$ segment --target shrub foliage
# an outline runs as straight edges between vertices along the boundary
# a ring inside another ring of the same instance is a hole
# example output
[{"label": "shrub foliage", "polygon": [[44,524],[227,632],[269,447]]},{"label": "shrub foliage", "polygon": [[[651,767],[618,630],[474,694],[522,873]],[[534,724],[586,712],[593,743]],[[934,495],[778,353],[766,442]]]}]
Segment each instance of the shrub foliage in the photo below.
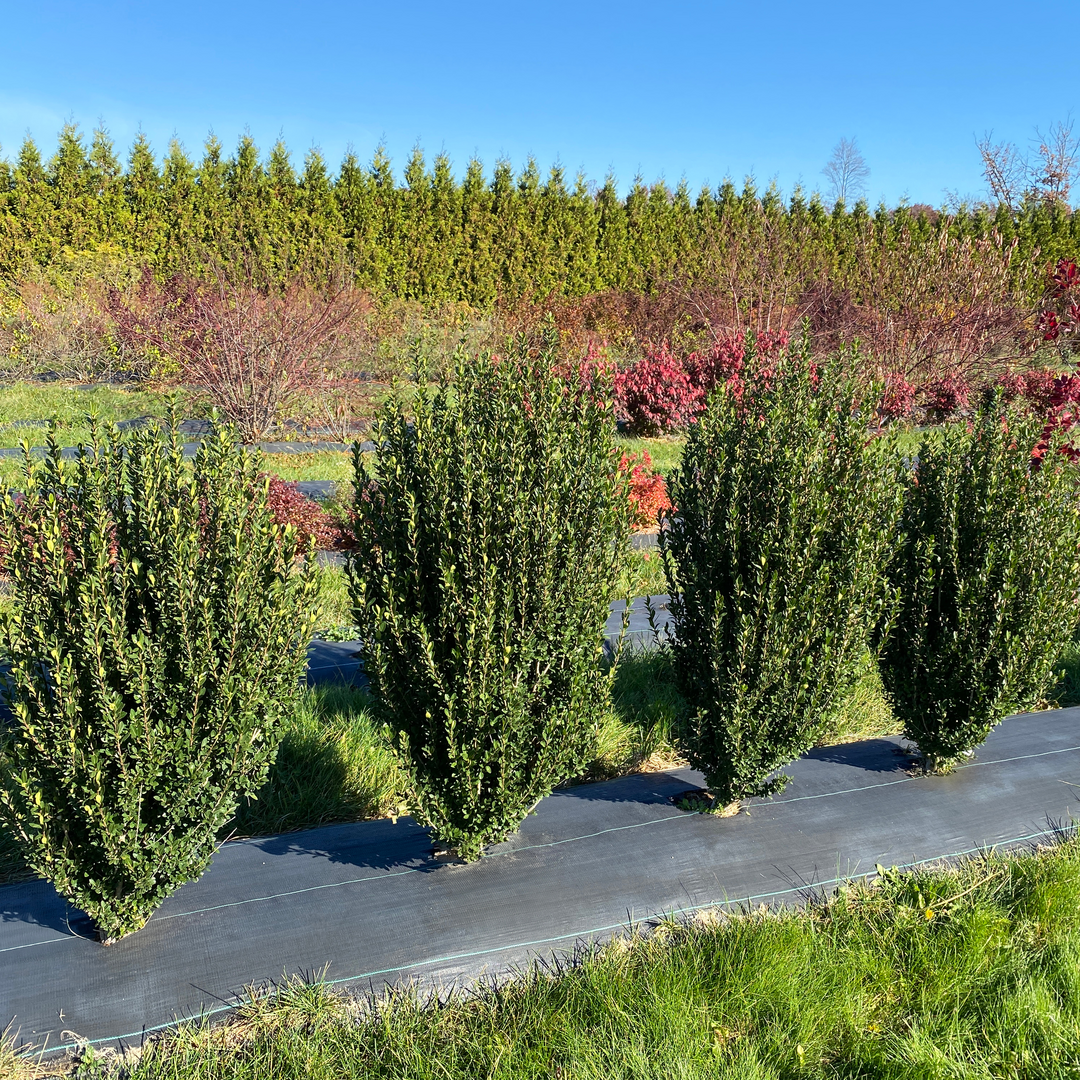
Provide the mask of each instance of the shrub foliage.
[{"label": "shrub foliage", "polygon": [[[1067,436],[1063,425],[1045,427],[1042,416],[1004,410],[999,395],[982,406],[970,422],[960,421],[926,434],[907,479],[902,528],[904,536],[890,571],[901,598],[896,624],[882,654],[882,679],[907,734],[934,767],[944,765],[980,744],[995,724],[1013,711],[1040,698],[1053,678],[1055,660],[1078,624],[1076,583],[1080,578],[1080,503],[1077,499],[1077,471],[1068,454],[1059,452]],[[1033,456],[1032,448],[1044,439],[1043,457]]]},{"label": "shrub foliage", "polygon": [[318,502],[303,495],[296,482],[289,482],[271,474],[267,479],[267,503],[274,523],[281,526],[291,526],[296,530],[298,544],[303,548],[312,540],[319,550],[343,551],[352,546],[353,537]]},{"label": "shrub foliage", "polygon": [[272,524],[255,462],[223,431],[206,441],[189,466],[176,439],[156,430],[122,436],[95,426],[93,437],[74,463],[65,463],[53,437],[44,463],[26,458],[23,498],[0,503],[0,528],[16,602],[4,611],[4,638],[11,667],[5,689],[14,717],[0,760],[0,815],[25,849],[27,862],[94,920],[104,941],[138,930],[168,893],[202,873],[240,796],[257,792],[276,753],[280,718],[294,701],[303,669],[316,589],[313,557],[297,567],[295,533]]},{"label": "shrub foliage", "polygon": [[628,501],[614,441],[612,405],[574,375],[554,375],[551,352],[530,359],[522,350],[507,359],[484,357],[459,362],[452,386],[429,391],[422,373],[410,416],[391,405],[378,422],[373,472],[356,453],[356,552],[350,565],[351,586],[366,668],[378,707],[412,783],[416,816],[464,859],[477,858],[485,844],[504,838],[554,785],[579,772],[589,757],[596,721],[607,704],[608,678],[598,670],[610,587],[621,567],[628,524]]},{"label": "shrub foliage", "polygon": [[674,664],[691,710],[685,737],[688,755],[722,803],[779,789],[785,778],[768,782],[768,775],[811,746],[824,721],[856,676],[871,631],[891,608],[883,573],[901,503],[895,468],[880,442],[869,444],[854,385],[839,361],[816,369],[804,344],[770,360],[769,377],[754,380],[752,393],[721,385],[690,434],[681,464],[669,477],[670,496],[679,509],[660,536],[672,600]]}]

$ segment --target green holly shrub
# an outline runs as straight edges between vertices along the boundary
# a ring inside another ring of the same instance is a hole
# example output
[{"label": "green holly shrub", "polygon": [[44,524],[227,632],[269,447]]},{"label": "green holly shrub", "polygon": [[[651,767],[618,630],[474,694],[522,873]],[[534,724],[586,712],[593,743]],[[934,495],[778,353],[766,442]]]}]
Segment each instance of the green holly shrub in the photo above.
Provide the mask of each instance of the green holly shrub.
[{"label": "green holly shrub", "polygon": [[422,373],[409,407],[389,406],[372,436],[377,447],[371,469],[356,453],[355,551],[350,564],[351,591],[376,709],[387,727],[412,786],[414,814],[442,842],[467,861],[517,828],[531,808],[557,784],[580,772],[590,757],[598,720],[608,706],[610,676],[601,673],[600,663],[610,587],[618,577],[628,538],[628,498],[617,451],[609,388],[590,385],[586,374],[556,375],[551,347],[531,358],[523,343],[509,356],[459,359],[451,383],[430,390]]},{"label": "green holly shrub", "polygon": [[842,357],[817,367],[805,341],[761,365],[749,340],[744,374],[720,386],[690,433],[681,462],[668,479],[671,500],[677,508],[659,537],[670,588],[674,628],[673,661],[690,712],[683,737],[690,762],[703,771],[718,806],[778,790],[787,778],[768,776],[813,745],[826,719],[858,676],[870,633],[890,612],[890,597],[883,570],[894,542],[900,499],[896,459],[885,440],[870,439],[857,388]]},{"label": "green holly shrub", "polygon": [[1062,425],[1045,426],[1045,419],[1006,406],[995,396],[972,417],[926,433],[907,476],[902,528],[903,538],[889,571],[901,600],[894,629],[880,657],[883,682],[907,737],[916,743],[930,769],[945,768],[983,742],[990,730],[1008,714],[1039,701],[1054,678],[1057,658],[1074,633],[1079,615],[1077,586],[1080,576],[1080,473],[1069,454],[1060,452],[1068,437]]},{"label": "green holly shrub", "polygon": [[14,719],[0,748],[0,816],[23,847],[27,863],[92,918],[105,942],[139,929],[169,892],[203,873],[241,796],[257,793],[275,757],[282,718],[298,695],[317,592],[313,551],[299,559],[295,533],[273,525],[256,462],[224,431],[205,441],[193,462],[186,462],[175,436],[158,429],[123,435],[94,425],[90,444],[80,447],[77,461],[65,461],[52,435],[43,462],[26,455],[21,495],[0,502],[0,542],[15,596],[3,615],[4,646],[10,667],[3,689]]}]

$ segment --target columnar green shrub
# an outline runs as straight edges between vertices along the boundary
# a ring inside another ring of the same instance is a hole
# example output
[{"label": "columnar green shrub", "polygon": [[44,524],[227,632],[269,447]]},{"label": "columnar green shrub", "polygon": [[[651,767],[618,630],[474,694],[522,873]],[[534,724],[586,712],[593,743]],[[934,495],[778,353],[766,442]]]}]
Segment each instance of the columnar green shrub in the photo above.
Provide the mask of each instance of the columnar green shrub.
[{"label": "columnar green shrub", "polygon": [[805,342],[780,356],[772,370],[742,387],[721,385],[690,433],[681,463],[669,480],[670,497],[678,509],[660,538],[670,585],[675,669],[691,710],[685,734],[687,753],[723,806],[744,797],[777,791],[787,778],[768,780],[769,774],[812,746],[823,722],[856,676],[871,632],[891,607],[883,572],[901,503],[895,458],[883,441],[871,442],[854,387],[840,360],[815,368]]},{"label": "columnar green shrub", "polygon": [[566,380],[552,374],[553,354],[531,359],[522,350],[507,358],[480,357],[457,363],[453,383],[430,391],[423,376],[408,413],[391,405],[376,425],[374,470],[356,453],[356,552],[349,567],[355,620],[361,629],[364,661],[380,716],[389,725],[398,755],[412,781],[415,814],[442,841],[468,860],[515,829],[538,799],[585,766],[597,721],[608,701],[609,681],[599,667],[610,590],[619,573],[629,527],[625,479],[619,472],[610,395],[596,394],[575,375]]},{"label": "columnar green shrub", "polygon": [[1044,420],[1003,407],[997,398],[981,408],[971,420],[953,423],[925,435],[907,479],[902,527],[904,538],[891,565],[891,578],[902,597],[895,625],[881,656],[883,682],[907,736],[916,743],[931,768],[942,767],[975,748],[1004,716],[1039,699],[1052,679],[1055,661],[1078,624],[1077,584],[1080,580],[1080,506],[1077,465],[1057,450],[1065,436],[1058,427],[1041,462],[1032,452],[1042,436]]},{"label": "columnar green shrub", "polygon": [[205,442],[191,465],[176,440],[157,430],[122,436],[96,427],[76,462],[65,462],[52,436],[46,460],[35,464],[27,452],[22,496],[0,503],[0,536],[16,599],[3,616],[4,646],[11,669],[5,690],[15,719],[0,752],[0,816],[24,846],[27,862],[95,922],[104,941],[139,929],[166,895],[203,872],[240,797],[258,791],[276,754],[280,720],[299,692],[316,588],[313,555],[297,566],[295,533],[272,524],[257,464],[224,431]]}]

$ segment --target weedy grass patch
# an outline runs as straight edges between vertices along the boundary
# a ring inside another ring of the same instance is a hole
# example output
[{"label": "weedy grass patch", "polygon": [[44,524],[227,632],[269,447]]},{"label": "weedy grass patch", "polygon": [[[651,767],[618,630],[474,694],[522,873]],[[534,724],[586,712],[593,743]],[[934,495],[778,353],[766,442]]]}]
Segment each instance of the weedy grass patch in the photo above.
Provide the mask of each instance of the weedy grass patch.
[{"label": "weedy grass patch", "polygon": [[846,1077],[1058,1080],[1075,1076],[1080,1060],[1080,845],[1074,837],[1037,853],[992,854],[951,866],[885,872],[874,884],[852,883],[802,909],[741,911],[707,910],[688,918],[664,920],[558,963],[535,967],[503,982],[436,1002],[415,990],[356,1000],[327,985],[288,980],[275,993],[253,994],[228,1023],[191,1023],[149,1041],[138,1056],[126,1061],[84,1058],[80,1075],[173,1080],[358,1077],[421,1080],[472,1078],[611,1080],[767,1080]]},{"label": "weedy grass patch", "polygon": [[267,782],[255,798],[242,802],[231,829],[241,835],[264,835],[316,827],[330,823],[382,817],[398,811],[403,798],[403,779],[388,745],[371,716],[366,692],[338,684],[313,689],[304,694],[289,720]]},{"label": "weedy grass patch", "polygon": [[25,438],[35,445],[44,445],[47,427],[25,427],[27,421],[54,421],[58,429],[58,438],[62,445],[74,445],[90,440],[90,428],[86,417],[92,408],[103,425],[148,415],[164,417],[168,410],[170,394],[139,385],[130,387],[104,384],[82,387],[65,383],[43,383],[16,381],[4,385],[0,397],[0,446],[15,447]]}]

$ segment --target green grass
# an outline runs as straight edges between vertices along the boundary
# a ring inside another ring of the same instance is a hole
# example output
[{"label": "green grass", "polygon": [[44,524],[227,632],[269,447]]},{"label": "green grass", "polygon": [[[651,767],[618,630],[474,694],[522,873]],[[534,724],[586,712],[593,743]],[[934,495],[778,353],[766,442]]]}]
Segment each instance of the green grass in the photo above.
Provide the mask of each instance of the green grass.
[{"label": "green grass", "polygon": [[306,453],[282,454],[266,453],[262,455],[264,471],[275,474],[288,481],[315,480],[328,480],[338,482],[351,482],[353,478],[352,452],[318,451]]},{"label": "green grass", "polygon": [[1080,705],[1080,640],[1074,638],[1064,649],[1059,661],[1060,678],[1050,695],[1051,701],[1061,706],[1072,705]]},{"label": "green grass", "polygon": [[105,424],[147,415],[165,416],[169,398],[167,393],[136,387],[99,385],[84,389],[61,383],[41,384],[15,381],[0,388],[0,447],[15,447],[24,438],[33,445],[44,445],[46,428],[13,428],[13,422],[32,420],[56,421],[61,445],[75,445],[90,438],[86,418],[92,407]]},{"label": "green grass", "polygon": [[351,633],[344,637],[339,631],[351,629],[352,617],[347,578],[343,569],[331,566],[324,566],[319,568],[319,609],[316,635],[331,640],[351,640],[355,635]]},{"label": "green grass", "polygon": [[676,435],[645,439],[620,435],[617,441],[621,451],[630,454],[648,453],[652,461],[652,467],[666,477],[679,462],[687,438],[683,435]]},{"label": "green grass", "polygon": [[882,686],[879,669],[874,657],[867,651],[864,655],[855,682],[830,716],[826,720],[825,729],[818,741],[818,745],[829,745],[898,734],[901,728],[893,713]]},{"label": "green grass", "polygon": [[887,873],[873,885],[851,884],[802,910],[738,912],[707,911],[688,921],[670,920],[579,954],[558,968],[535,968],[499,985],[430,1003],[417,992],[399,992],[378,1002],[350,998],[326,985],[290,981],[275,993],[253,996],[228,1023],[189,1023],[152,1039],[134,1059],[110,1066],[83,1059],[85,1074],[152,1080],[328,1080],[341,1077],[408,1080],[778,1080],[797,1077],[893,1080],[1066,1080],[1080,1072],[1080,843],[1074,838],[1035,854],[989,855],[954,866]]},{"label": "green grass", "polygon": [[230,830],[242,835],[262,835],[316,827],[332,822],[353,821],[383,816],[398,811],[403,798],[402,779],[390,749],[369,716],[367,693],[344,686],[324,686],[306,692],[291,718],[270,777],[257,799],[243,803]]}]

